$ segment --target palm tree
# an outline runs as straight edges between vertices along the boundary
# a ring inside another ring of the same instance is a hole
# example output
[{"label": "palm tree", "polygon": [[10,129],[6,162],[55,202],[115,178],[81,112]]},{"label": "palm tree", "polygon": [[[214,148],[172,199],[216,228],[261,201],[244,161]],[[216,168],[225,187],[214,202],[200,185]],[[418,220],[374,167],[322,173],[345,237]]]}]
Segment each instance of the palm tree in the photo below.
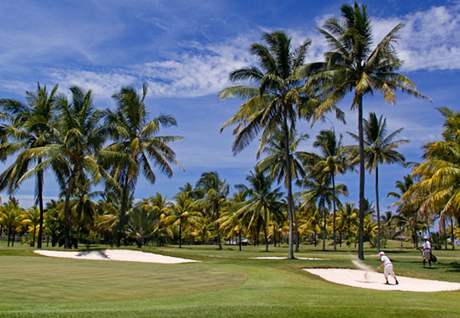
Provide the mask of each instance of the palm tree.
[{"label": "palm tree", "polygon": [[415,184],[414,178],[410,175],[405,175],[403,180],[399,180],[395,182],[395,187],[397,191],[392,191],[387,194],[387,197],[391,197],[397,199],[395,205],[397,208],[397,220],[401,226],[408,226],[412,234],[412,237],[415,247],[418,248],[418,239],[419,221],[418,214],[419,204],[415,201],[413,195],[410,199],[408,195],[410,189]]},{"label": "palm tree", "polygon": [[[280,183],[289,179],[286,176],[285,153],[285,138],[281,131],[277,131],[271,139],[259,149],[257,156],[258,158],[262,155],[266,156],[257,163],[257,169],[263,172],[268,171],[272,179]],[[298,181],[306,175],[305,167],[309,165],[305,164],[310,162],[316,157],[312,154],[304,151],[298,151],[300,144],[308,138],[307,133],[296,137],[294,131],[290,131],[289,139],[292,143],[289,145],[290,151],[290,160],[291,166],[290,170],[292,175],[290,179],[293,181]],[[299,249],[300,240],[298,230],[298,222],[294,212],[294,229],[296,233],[296,253]],[[287,183],[284,188],[288,188]]]},{"label": "palm tree", "polygon": [[311,177],[300,182],[299,185],[306,189],[301,195],[303,202],[301,207],[305,207],[314,204],[321,213],[323,218],[322,234],[323,244],[322,250],[326,251],[326,242],[327,230],[326,225],[328,212],[334,204],[340,208],[341,204],[339,197],[341,195],[348,195],[348,191],[346,186],[342,184],[335,185],[335,188],[332,188],[330,176],[318,176]]},{"label": "palm tree", "polygon": [[313,236],[313,243],[316,248],[318,241],[318,236],[321,232],[322,229],[321,212],[313,203],[309,205],[305,205],[301,206],[299,218],[299,232],[303,235],[309,234]]},{"label": "palm tree", "polygon": [[[32,156],[29,150],[37,149],[45,146],[51,143],[54,139],[55,121],[55,107],[58,87],[56,84],[49,93],[46,86],[37,85],[36,92],[26,92],[26,104],[20,102],[12,99],[0,99],[0,111],[2,107],[4,111],[4,118],[8,119],[6,124],[0,128],[0,135],[3,135],[3,142],[1,146],[1,151],[0,159],[8,157],[18,152],[15,160],[0,176],[0,191],[6,187],[13,191],[20,186],[24,176],[32,166],[40,166],[42,162],[42,158]],[[38,229],[37,248],[42,248],[43,233],[44,207],[43,203],[44,173],[43,169],[35,172],[36,184],[36,196],[35,200],[40,212]]]},{"label": "palm tree", "polygon": [[353,235],[352,233],[354,233],[357,226],[357,223],[359,211],[355,206],[354,204],[348,202],[339,209],[339,217],[341,220],[340,222],[344,224],[343,229],[344,227],[344,230],[347,234],[347,245],[351,244],[351,240]]},{"label": "palm tree", "polygon": [[272,189],[273,180],[262,172],[256,170],[255,172],[250,172],[249,176],[246,178],[249,183],[249,187],[246,188],[245,193],[247,199],[236,212],[240,219],[244,220],[244,224],[248,231],[252,232],[256,241],[261,229],[263,229],[265,244],[265,250],[267,253],[269,249],[268,232],[268,227],[272,219],[276,220],[281,218],[283,203],[281,199],[283,195],[279,188]]},{"label": "palm tree", "polygon": [[441,108],[440,111],[445,119],[443,136],[442,140],[429,143],[425,146],[424,157],[424,161],[415,167],[413,171],[414,175],[421,179],[413,185],[405,195],[404,198],[411,197],[415,195],[419,200],[421,210],[433,214],[438,214],[445,220],[448,216],[460,218],[459,208],[460,196],[460,112],[456,112],[446,108]]},{"label": "palm tree", "polygon": [[233,71],[230,75],[230,81],[250,81],[256,85],[238,85],[226,88],[220,94],[220,98],[239,97],[245,100],[236,114],[225,123],[222,129],[232,125],[237,125],[233,132],[235,139],[233,145],[233,151],[235,155],[243,149],[261,132],[260,145],[265,145],[280,130],[285,140],[284,145],[285,169],[285,182],[287,189],[287,193],[289,228],[289,250],[288,255],[289,259],[294,259],[293,239],[294,223],[294,206],[292,188],[292,176],[291,151],[289,147],[291,143],[290,137],[292,131],[295,131],[296,123],[299,113],[299,109],[305,109],[310,100],[305,92],[300,90],[303,82],[298,80],[297,71],[304,63],[306,52],[310,44],[310,40],[305,40],[301,46],[294,50],[291,45],[291,40],[285,33],[279,31],[263,34],[264,43],[255,43],[251,45],[251,52],[257,59],[259,65],[243,68]]},{"label": "palm tree", "polygon": [[[200,177],[196,185],[196,190],[202,194],[201,199],[198,199],[197,202],[210,212],[209,215],[211,219],[215,224],[216,236],[218,245],[220,250],[222,249],[221,239],[220,228],[219,222],[221,209],[226,200],[226,198],[229,192],[229,185],[221,178],[217,172],[204,172]],[[193,192],[187,192],[191,195],[193,195]]]},{"label": "palm tree", "polygon": [[26,209],[21,216],[21,224],[26,226],[27,228],[28,226],[28,232],[32,234],[32,240],[30,241],[30,245],[35,248],[35,245],[37,237],[37,229],[40,225],[40,210],[35,207],[31,207],[33,208]]},{"label": "palm tree", "polygon": [[155,212],[155,208],[151,204],[150,200],[143,200],[137,204],[131,209],[128,212],[128,218],[127,231],[128,236],[135,240],[136,244],[139,248],[148,243],[154,236],[160,222],[160,215]]},{"label": "palm tree", "polygon": [[10,200],[2,206],[0,208],[0,225],[8,231],[7,238],[7,246],[14,246],[16,235],[21,226],[21,222],[23,210],[19,205],[19,202],[14,198],[10,197]]},{"label": "palm tree", "polygon": [[[405,160],[404,156],[396,150],[399,145],[409,142],[405,139],[395,139],[401,132],[403,128],[398,129],[392,132],[388,132],[386,120],[383,116],[378,117],[375,113],[371,112],[367,121],[365,118],[363,123],[364,129],[364,148],[366,167],[370,172],[375,170],[375,193],[376,197],[377,227],[377,241],[376,243],[377,251],[380,251],[381,228],[379,190],[379,165],[395,163],[403,164]],[[349,133],[355,140],[359,141],[359,136],[353,133]],[[355,162],[359,161],[359,156],[356,156]],[[353,152],[358,155],[357,148]]]},{"label": "palm tree", "polygon": [[242,237],[244,228],[243,224],[242,215],[238,211],[245,203],[248,192],[246,191],[240,191],[235,194],[227,203],[224,207],[222,213],[221,217],[216,221],[220,224],[220,228],[225,234],[228,240],[237,237],[238,239],[239,252],[242,250]]},{"label": "palm tree", "polygon": [[182,138],[175,136],[159,136],[160,129],[178,125],[172,116],[164,114],[149,120],[145,99],[147,95],[147,85],[144,84],[140,95],[133,87],[124,87],[113,97],[117,104],[117,110],[106,112],[106,127],[113,141],[101,153],[103,165],[111,168],[111,174],[118,183],[120,190],[119,196],[121,201],[119,221],[117,232],[117,245],[120,245],[127,219],[126,214],[129,209],[129,199],[134,193],[138,177],[142,173],[147,180],[153,184],[157,178],[153,168],[153,164],[163,173],[170,178],[173,174],[172,165],[176,163],[176,156],[169,144]]},{"label": "palm tree", "polygon": [[103,112],[96,109],[93,103],[92,94],[91,90],[87,91],[75,86],[70,88],[71,96],[70,100],[63,96],[58,100],[59,120],[58,124],[59,140],[55,143],[43,149],[43,153],[48,154],[49,159],[43,163],[43,167],[50,165],[52,166],[62,190],[62,194],[64,198],[65,235],[65,248],[71,248],[73,244],[72,231],[72,206],[71,202],[72,196],[77,197],[78,195],[89,191],[90,185],[94,182],[98,182],[104,172],[97,163],[97,156],[106,139],[106,134],[104,129],[101,125],[101,120],[103,116]]},{"label": "palm tree", "polygon": [[364,259],[364,216],[365,184],[365,153],[363,127],[363,97],[378,91],[382,92],[386,102],[394,103],[396,98],[395,91],[399,90],[417,97],[423,97],[416,89],[415,84],[406,77],[398,72],[402,62],[397,56],[394,44],[397,38],[398,32],[402,29],[402,24],[398,24],[378,43],[372,49],[373,39],[371,22],[367,14],[366,5],[359,5],[355,2],[354,6],[346,5],[341,6],[342,19],[329,18],[320,31],[328,42],[331,50],[325,54],[325,66],[323,71],[311,77],[306,86],[316,86],[321,83],[325,89],[324,95],[328,95],[316,109],[316,117],[320,116],[326,112],[349,92],[353,93],[351,108],[358,110],[359,164],[359,240],[358,255],[360,259]]},{"label": "palm tree", "polygon": [[[330,179],[332,184],[333,196],[336,197],[336,174],[340,173],[344,173],[347,168],[347,163],[345,153],[345,149],[342,145],[342,135],[338,138],[333,130],[324,130],[319,132],[313,145],[315,147],[320,149],[321,155],[316,159],[316,163],[313,168],[314,172],[321,175],[325,175]],[[334,252],[337,248],[336,225],[336,201],[332,199],[333,215],[333,238]]]},{"label": "palm tree", "polygon": [[201,213],[198,208],[196,202],[190,197],[188,193],[184,192],[179,192],[175,198],[175,202],[168,215],[165,220],[166,224],[178,226],[179,232],[179,248],[183,247],[182,246],[183,231],[185,226],[195,218],[199,217]]}]

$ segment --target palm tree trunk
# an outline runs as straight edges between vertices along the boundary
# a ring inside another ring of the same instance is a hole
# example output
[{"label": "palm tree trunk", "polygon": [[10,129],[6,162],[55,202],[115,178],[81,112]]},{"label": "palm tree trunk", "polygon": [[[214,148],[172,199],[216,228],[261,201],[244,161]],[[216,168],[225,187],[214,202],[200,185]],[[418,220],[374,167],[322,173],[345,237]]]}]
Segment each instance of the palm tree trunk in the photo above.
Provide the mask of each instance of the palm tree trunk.
[{"label": "palm tree trunk", "polygon": [[449,249],[448,248],[448,246],[447,237],[448,237],[446,225],[447,218],[445,217],[444,216],[443,227],[444,240],[445,250]]},{"label": "palm tree trunk", "polygon": [[[39,211],[40,215],[39,216],[39,225],[37,243],[37,248],[40,249],[42,248],[43,234],[43,221],[44,217],[43,196],[43,192],[44,178],[43,171],[39,171],[37,174],[37,185],[38,189],[37,193],[38,197]],[[38,159],[38,164],[41,164],[41,159]],[[34,240],[35,242],[35,237]]]},{"label": "palm tree trunk", "polygon": [[179,248],[183,247],[182,246],[182,223],[180,220],[179,225]]},{"label": "palm tree trunk", "polygon": [[381,246],[381,226],[380,213],[379,194],[379,175],[378,162],[375,169],[375,184],[376,202],[377,222],[377,240],[376,244],[377,252],[380,252]]},{"label": "palm tree trunk", "polygon": [[265,252],[267,252],[269,251],[268,234],[268,213],[266,207],[264,210],[264,230],[265,248]]},{"label": "palm tree trunk", "polygon": [[33,231],[32,246],[33,247],[35,247],[36,237],[36,226],[34,223],[33,227],[34,225]]},{"label": "palm tree trunk", "polygon": [[295,259],[294,251],[293,236],[294,227],[293,220],[293,206],[292,187],[292,183],[290,155],[290,151],[289,144],[290,146],[289,129],[287,120],[287,115],[285,112],[284,117],[284,123],[283,123],[285,142],[285,163],[286,165],[285,174],[287,190],[288,216],[289,229],[288,244],[288,259]]},{"label": "palm tree trunk", "polygon": [[364,98],[360,95],[357,96],[358,100],[358,123],[359,145],[359,218],[358,241],[358,255],[359,259],[364,260],[364,229],[365,189],[365,168],[364,147],[363,124],[363,107],[362,98]]},{"label": "palm tree trunk", "polygon": [[418,226],[418,213],[419,212],[415,211],[414,220],[413,233],[414,245],[417,250],[418,248],[418,232],[417,234]]},{"label": "palm tree trunk", "polygon": [[64,208],[65,222],[64,244],[64,248],[71,248],[72,246],[71,231],[71,222],[70,199],[70,185],[67,185],[65,192]]},{"label": "palm tree trunk", "polygon": [[240,230],[238,234],[239,244],[239,251],[242,251],[242,235]]},{"label": "palm tree trunk", "polygon": [[336,231],[336,201],[335,203],[336,195],[335,178],[335,174],[333,171],[332,176],[333,195],[333,247],[335,252],[337,250]]},{"label": "palm tree trunk", "polygon": [[453,216],[451,216],[450,221],[451,236],[452,246],[452,250],[455,250],[455,243],[454,226],[454,220]]},{"label": "palm tree trunk", "polygon": [[[220,231],[220,227],[218,222],[216,222],[216,229],[217,233],[218,247],[219,250],[222,250],[221,236]],[[219,203],[217,202],[214,206],[214,214],[217,221],[220,218]]]},{"label": "palm tree trunk", "polygon": [[327,223],[326,215],[326,211],[327,210],[323,209],[323,228],[322,247],[322,251],[326,251],[326,221]]},{"label": "palm tree trunk", "polygon": [[122,194],[120,212],[119,222],[117,228],[117,247],[120,247],[122,238],[124,233],[124,228],[126,224],[126,215],[128,207],[129,193],[129,187],[128,189],[129,182],[129,178],[126,174],[124,177],[123,183]]}]

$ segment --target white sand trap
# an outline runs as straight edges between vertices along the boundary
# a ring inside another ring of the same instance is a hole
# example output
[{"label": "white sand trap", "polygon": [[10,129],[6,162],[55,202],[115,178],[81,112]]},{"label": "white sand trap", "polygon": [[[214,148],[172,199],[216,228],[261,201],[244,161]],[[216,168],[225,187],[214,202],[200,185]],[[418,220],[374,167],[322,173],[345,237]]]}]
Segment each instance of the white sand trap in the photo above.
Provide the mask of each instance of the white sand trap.
[{"label": "white sand trap", "polygon": [[[286,260],[287,258],[288,257],[274,256],[265,256],[261,257],[254,257],[250,259],[265,260]],[[318,258],[302,257],[296,257],[296,259],[312,261],[323,260],[325,259]]]},{"label": "white sand trap", "polygon": [[389,291],[401,291],[424,292],[452,291],[456,290],[460,290],[460,283],[455,283],[442,281],[421,279],[412,278],[408,277],[398,276],[399,285],[393,285],[394,281],[391,277],[389,278],[391,285],[385,285],[385,280],[382,273],[372,272],[367,272],[362,270],[350,269],[304,269],[305,271],[318,276],[328,281],[343,285],[362,288]]},{"label": "white sand trap", "polygon": [[34,252],[41,255],[46,256],[62,258],[89,260],[121,261],[150,263],[169,264],[174,264],[196,262],[196,261],[188,259],[173,257],[150,253],[132,250],[122,250],[109,249],[105,250],[78,251],[75,252],[67,251],[35,250]]}]

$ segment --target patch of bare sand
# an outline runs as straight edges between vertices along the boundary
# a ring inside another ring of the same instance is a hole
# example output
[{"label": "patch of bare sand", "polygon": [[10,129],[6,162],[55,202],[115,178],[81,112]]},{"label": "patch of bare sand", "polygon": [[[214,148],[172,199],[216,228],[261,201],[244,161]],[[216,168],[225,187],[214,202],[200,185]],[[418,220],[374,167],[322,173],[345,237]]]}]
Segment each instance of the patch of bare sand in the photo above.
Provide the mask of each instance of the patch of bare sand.
[{"label": "patch of bare sand", "polygon": [[413,278],[401,276],[397,276],[400,285],[395,285],[392,278],[389,278],[391,285],[385,285],[385,280],[382,273],[372,272],[362,270],[350,269],[328,268],[330,269],[320,268],[306,268],[305,271],[318,276],[328,281],[339,284],[355,287],[379,290],[388,291],[400,291],[423,292],[428,292],[451,291],[460,290],[460,283],[456,283],[443,281],[422,279]]},{"label": "patch of bare sand", "polygon": [[74,251],[63,251],[41,250],[35,250],[34,252],[40,255],[52,257],[88,260],[122,261],[147,263],[170,264],[174,264],[196,262],[195,260],[173,257],[133,250],[113,249],[108,249],[104,250]]}]

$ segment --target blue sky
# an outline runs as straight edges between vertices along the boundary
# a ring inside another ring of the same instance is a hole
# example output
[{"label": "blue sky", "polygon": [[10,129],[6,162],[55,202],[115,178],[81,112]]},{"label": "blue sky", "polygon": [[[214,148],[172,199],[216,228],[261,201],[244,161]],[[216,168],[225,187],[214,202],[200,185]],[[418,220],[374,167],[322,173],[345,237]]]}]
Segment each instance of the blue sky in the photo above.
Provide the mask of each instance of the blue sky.
[{"label": "blue sky", "polygon": [[[241,183],[255,162],[255,144],[234,158],[231,152],[232,135],[230,130],[220,134],[219,129],[224,121],[237,109],[238,100],[222,101],[217,98],[217,92],[228,84],[228,72],[254,62],[248,51],[249,44],[258,40],[263,32],[282,29],[292,35],[294,45],[309,37],[313,42],[308,57],[310,61],[319,60],[326,46],[316,29],[329,16],[338,15],[340,6],[345,1],[160,1],[0,1],[0,96],[22,98],[26,89],[33,89],[37,81],[50,85],[58,83],[63,93],[71,84],[93,89],[97,107],[114,107],[110,97],[120,86],[131,85],[139,87],[142,82],[148,82],[150,89],[148,103],[151,116],[166,113],[174,115],[180,125],[163,133],[183,135],[185,140],[174,145],[180,164],[172,180],[161,176],[153,186],[140,179],[136,192],[137,197],[149,196],[159,191],[171,197],[178,188],[186,182],[194,183],[203,171],[217,170],[230,184]],[[398,46],[401,58],[405,61],[403,71],[415,81],[422,92],[431,97],[431,102],[399,96],[396,106],[386,105],[379,95],[365,99],[366,112],[373,111],[386,116],[391,129],[404,128],[402,136],[411,140],[410,144],[402,146],[401,150],[409,160],[416,161],[420,159],[422,145],[437,138],[441,131],[442,119],[435,108],[441,106],[449,106],[458,110],[460,93],[460,2],[456,1],[366,1],[377,40],[399,21],[405,24]],[[307,123],[302,124],[303,130],[313,136],[321,129],[335,128],[337,132],[355,131],[355,114],[349,110],[349,98],[339,104],[347,114],[347,125],[339,124],[330,119],[311,128]],[[381,189],[384,209],[392,202],[384,197],[396,181],[409,171],[399,166],[384,166],[381,170]],[[15,194],[26,204],[30,204],[34,189],[32,181],[24,184]],[[349,200],[356,201],[357,175],[350,173],[339,178],[350,187]],[[52,173],[46,175],[46,197],[55,197],[59,192]],[[367,178],[367,195],[372,201],[374,196],[373,175]],[[311,149],[311,138],[302,148]]]}]

